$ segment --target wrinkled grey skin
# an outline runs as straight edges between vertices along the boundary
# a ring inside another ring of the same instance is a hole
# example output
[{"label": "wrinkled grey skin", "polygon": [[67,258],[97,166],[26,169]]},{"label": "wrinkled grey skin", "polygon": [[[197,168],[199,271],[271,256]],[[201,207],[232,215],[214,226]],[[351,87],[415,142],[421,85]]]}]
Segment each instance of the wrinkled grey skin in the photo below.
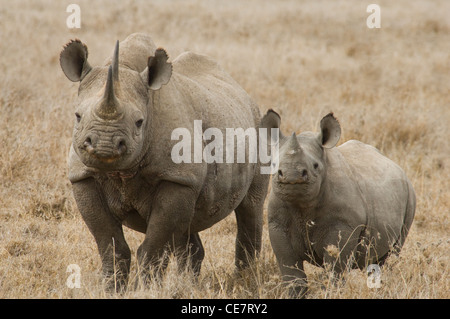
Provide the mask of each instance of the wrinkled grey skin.
[{"label": "wrinkled grey skin", "polygon": [[[290,287],[289,292],[291,297],[304,297],[306,292],[306,278],[302,262],[307,261],[319,266],[330,265],[337,276],[348,267],[357,267],[362,269],[373,263],[382,264],[390,252],[399,252],[405,240],[415,214],[415,194],[412,186],[401,168],[383,155],[375,148],[358,141],[352,140],[336,147],[341,131],[339,123],[331,113],[321,120],[319,133],[306,132],[288,137],[280,137],[279,163],[278,172],[272,176],[272,184],[268,207],[268,219],[270,240],[284,281]],[[279,127],[280,117],[274,111],[269,111],[262,121],[272,123],[272,127]]]},{"label": "wrinkled grey skin", "polygon": [[188,128],[193,136],[194,120],[203,120],[203,131],[210,127],[221,129],[259,127],[260,116],[258,107],[240,86],[209,57],[186,52],[170,63],[164,50],[156,48],[151,38],[143,34],[133,34],[117,45],[113,55],[103,66],[91,67],[87,59],[87,47],[78,40],[68,43],[61,53],[60,61],[63,71],[72,82],[80,81],[72,146],[69,157],[69,175],[78,207],[98,246],[105,276],[110,279],[116,269],[117,287],[125,286],[129,270],[131,254],[123,234],[122,224],[143,233],[145,237],[137,252],[138,260],[144,268],[161,269],[166,265],[161,260],[168,248],[178,253],[180,264],[184,267],[189,255],[192,268],[197,275],[205,254],[198,232],[208,228],[226,217],[234,210],[237,218],[236,265],[239,269],[246,266],[260,251],[261,243],[263,203],[266,197],[269,176],[259,174],[259,163],[226,164],[188,163],[175,164],[171,158],[171,149],[179,140],[171,141],[171,133],[176,128]]}]

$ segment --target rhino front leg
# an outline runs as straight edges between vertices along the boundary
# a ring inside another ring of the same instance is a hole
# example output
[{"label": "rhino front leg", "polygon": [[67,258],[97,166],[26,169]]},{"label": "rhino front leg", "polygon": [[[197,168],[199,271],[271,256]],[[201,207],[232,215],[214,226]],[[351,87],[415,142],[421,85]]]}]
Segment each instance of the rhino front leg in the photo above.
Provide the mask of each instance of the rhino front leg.
[{"label": "rhino front leg", "polygon": [[104,195],[99,189],[94,179],[90,178],[74,183],[73,184],[73,190],[77,205],[84,221],[95,239],[102,262],[102,269],[108,291],[121,291],[126,287],[128,275],[130,267],[131,253],[129,248],[125,240],[121,223],[113,217],[105,203]]},{"label": "rhino front leg", "polygon": [[288,288],[288,293],[290,298],[305,298],[307,291],[307,280],[303,265],[303,260],[299,257],[303,252],[295,252],[292,246],[290,238],[286,231],[286,227],[277,223],[276,221],[269,221],[269,234],[272,248],[273,248],[281,274],[284,285]]},{"label": "rhino front leg", "polygon": [[201,265],[204,258],[204,249],[200,237],[198,233],[184,235],[179,239],[175,241],[173,248],[177,257],[180,272],[184,270],[188,267],[193,271],[195,276],[200,275]]},{"label": "rhino front leg", "polygon": [[151,272],[144,274],[145,278],[150,273],[159,276],[167,265],[166,252],[168,247],[173,245],[173,243],[178,241],[180,237],[187,232],[194,213],[195,202],[198,194],[190,187],[166,181],[161,183],[154,200],[152,210],[148,219],[148,224],[145,238],[137,252],[138,261],[145,271],[149,270]]}]

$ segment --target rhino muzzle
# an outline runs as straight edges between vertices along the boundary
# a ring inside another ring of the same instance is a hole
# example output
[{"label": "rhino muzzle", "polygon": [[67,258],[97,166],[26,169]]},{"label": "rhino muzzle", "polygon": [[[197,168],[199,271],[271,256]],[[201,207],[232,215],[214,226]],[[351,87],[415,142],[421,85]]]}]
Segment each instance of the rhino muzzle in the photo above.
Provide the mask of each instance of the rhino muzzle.
[{"label": "rhino muzzle", "polygon": [[301,169],[289,170],[287,174],[285,170],[279,169],[277,173],[278,182],[284,184],[300,184],[305,183],[309,181],[309,175],[307,169]]},{"label": "rhino muzzle", "polygon": [[119,137],[115,137],[108,141],[103,140],[105,139],[100,139],[95,135],[91,135],[86,138],[84,142],[82,147],[89,155],[102,162],[106,163],[110,163],[114,162],[120,158],[126,153],[127,149],[126,143],[124,138]]}]

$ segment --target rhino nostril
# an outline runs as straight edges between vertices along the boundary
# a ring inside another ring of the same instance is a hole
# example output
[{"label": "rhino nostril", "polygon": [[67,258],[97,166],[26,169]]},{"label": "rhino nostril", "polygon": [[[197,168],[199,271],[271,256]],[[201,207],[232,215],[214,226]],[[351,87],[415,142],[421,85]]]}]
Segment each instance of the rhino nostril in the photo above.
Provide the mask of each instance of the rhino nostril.
[{"label": "rhino nostril", "polygon": [[124,154],[127,149],[126,145],[125,140],[120,140],[117,146],[117,151],[119,155]]},{"label": "rhino nostril", "polygon": [[306,169],[303,169],[301,174],[303,179],[306,180],[307,180],[308,176],[308,173]]},{"label": "rhino nostril", "polygon": [[92,145],[92,141],[90,137],[87,137],[85,141],[83,145],[84,145],[84,147],[88,153],[92,154],[94,151],[94,147]]},{"label": "rhino nostril", "polygon": [[92,142],[90,137],[86,138],[86,139],[84,143],[85,146],[90,145],[92,145]]}]

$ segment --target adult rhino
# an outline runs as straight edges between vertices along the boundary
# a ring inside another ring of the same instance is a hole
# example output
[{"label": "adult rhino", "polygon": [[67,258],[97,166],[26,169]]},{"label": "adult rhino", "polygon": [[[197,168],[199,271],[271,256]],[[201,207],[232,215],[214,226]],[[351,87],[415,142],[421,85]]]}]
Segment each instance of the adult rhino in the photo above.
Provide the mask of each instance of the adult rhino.
[{"label": "adult rhino", "polygon": [[[401,168],[396,164],[381,154],[376,148],[355,140],[351,140],[335,148],[342,130],[337,120],[331,112],[320,121],[320,133],[304,132],[296,136],[294,132],[289,138],[280,134],[280,142],[278,171],[273,175],[268,207],[268,218],[270,239],[283,279],[290,287],[289,292],[291,297],[303,297],[307,289],[306,277],[303,266],[304,260],[319,266],[331,265],[335,274],[340,274],[348,267],[358,267],[362,269],[370,264],[379,263],[381,266],[391,251],[399,252],[404,243],[415,214],[415,195],[412,185]],[[269,111],[261,121],[273,127],[279,127],[281,120],[277,112]]]},{"label": "adult rhino", "polygon": [[236,265],[239,269],[246,266],[259,252],[261,245],[263,204],[267,191],[269,175],[260,175],[259,163],[185,163],[175,164],[171,157],[172,133],[176,128],[186,128],[194,135],[194,120],[202,120],[203,131],[210,127],[222,129],[258,127],[261,119],[258,107],[242,88],[209,57],[187,52],[182,54],[170,64],[165,49],[157,48],[149,36],[142,34],[132,34],[121,43],[117,42],[113,55],[102,66],[92,67],[89,63],[87,46],[77,39],[68,43],[60,54],[60,64],[65,75],[73,82],[80,82],[72,144],[69,156],[69,176],[79,211],[96,241],[102,261],[103,274],[110,279],[116,269],[116,283],[119,287],[125,284],[129,271],[131,254],[123,233],[122,224],[146,235],[137,252],[138,262],[146,268],[156,269],[168,246],[179,253],[181,265],[186,265],[186,256],[190,256],[194,272],[198,274],[205,254],[198,232],[210,227],[235,211],[237,222]]}]

